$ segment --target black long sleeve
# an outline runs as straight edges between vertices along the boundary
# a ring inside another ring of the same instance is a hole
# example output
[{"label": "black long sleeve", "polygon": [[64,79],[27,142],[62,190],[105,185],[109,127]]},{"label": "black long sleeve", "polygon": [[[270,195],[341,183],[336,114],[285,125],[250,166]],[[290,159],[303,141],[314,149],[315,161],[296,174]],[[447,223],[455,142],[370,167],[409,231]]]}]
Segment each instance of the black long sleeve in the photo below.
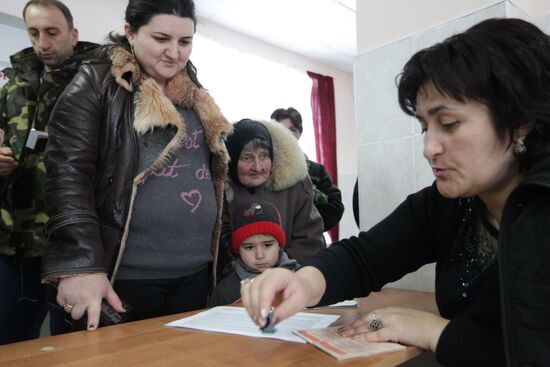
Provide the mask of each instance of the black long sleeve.
[{"label": "black long sleeve", "polygon": [[306,265],[313,265],[321,271],[326,281],[326,291],[319,304],[328,304],[350,298],[366,296],[372,291],[379,291],[386,283],[394,281],[428,263],[437,262],[436,298],[441,316],[451,320],[440,339],[436,355],[439,361],[449,366],[491,366],[504,361],[500,315],[498,280],[496,273],[482,280],[483,288],[476,297],[463,302],[455,297],[457,288],[456,269],[451,257],[455,238],[460,235],[459,231],[463,218],[461,214],[468,210],[461,207],[456,200],[445,199],[438,194],[436,188],[432,186],[410,196],[391,214],[367,232],[361,232],[359,236],[336,242],[313,258]]}]

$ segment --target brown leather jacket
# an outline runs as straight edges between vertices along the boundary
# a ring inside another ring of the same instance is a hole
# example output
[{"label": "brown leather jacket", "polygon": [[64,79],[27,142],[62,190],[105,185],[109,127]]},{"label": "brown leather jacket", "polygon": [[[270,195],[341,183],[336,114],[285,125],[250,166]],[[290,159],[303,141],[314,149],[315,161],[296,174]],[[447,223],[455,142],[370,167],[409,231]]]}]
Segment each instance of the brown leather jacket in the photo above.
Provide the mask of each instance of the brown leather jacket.
[{"label": "brown leather jacket", "polygon": [[[174,77],[167,85],[164,93],[151,78],[142,79],[138,66],[130,53],[118,46],[110,51],[110,60],[94,60],[85,64],[61,96],[50,120],[48,147],[46,153],[47,179],[44,192],[50,219],[47,226],[48,243],[42,266],[43,281],[47,282],[69,275],[104,272],[108,274],[113,281],[124,250],[134,199],[139,187],[151,173],[163,167],[171,153],[178,149],[185,136],[185,125],[174,105],[193,108],[202,121],[208,146],[211,152],[210,170],[217,203],[217,216],[212,239],[213,269],[216,269],[223,197],[223,185],[227,171],[228,154],[223,141],[232,128],[207,92],[193,84],[185,70]],[[142,172],[137,172],[137,133],[168,124],[177,127],[176,135],[151,166]],[[215,270],[212,279],[216,283]]]}]

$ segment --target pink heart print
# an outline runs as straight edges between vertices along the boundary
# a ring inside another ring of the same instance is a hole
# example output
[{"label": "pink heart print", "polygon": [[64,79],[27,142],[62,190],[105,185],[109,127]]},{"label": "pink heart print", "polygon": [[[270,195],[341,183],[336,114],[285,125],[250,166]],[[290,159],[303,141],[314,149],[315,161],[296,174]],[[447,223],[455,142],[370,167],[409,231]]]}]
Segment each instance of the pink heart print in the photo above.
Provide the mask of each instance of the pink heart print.
[{"label": "pink heart print", "polygon": [[198,208],[201,202],[202,198],[201,194],[197,189],[196,191],[195,189],[188,192],[182,192],[180,195],[181,199],[187,204],[192,207],[191,212],[192,213],[194,213]]}]

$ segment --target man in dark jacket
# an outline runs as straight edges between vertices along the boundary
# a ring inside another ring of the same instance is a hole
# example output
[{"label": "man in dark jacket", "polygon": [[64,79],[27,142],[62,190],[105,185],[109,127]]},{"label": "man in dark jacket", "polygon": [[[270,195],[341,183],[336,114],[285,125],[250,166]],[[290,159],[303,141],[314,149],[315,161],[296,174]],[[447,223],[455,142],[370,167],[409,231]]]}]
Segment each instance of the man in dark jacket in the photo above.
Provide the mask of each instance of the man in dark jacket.
[{"label": "man in dark jacket", "polygon": [[[308,172],[314,186],[314,200],[315,206],[321,215],[324,225],[324,231],[328,231],[336,226],[342,217],[344,209],[340,190],[335,186],[331,177],[323,165],[307,159]],[[282,108],[276,109],[272,114],[270,118],[285,125],[298,140],[303,132],[302,119],[300,113],[295,109],[290,107],[286,109]]]},{"label": "man in dark jacket", "polygon": [[57,98],[77,71],[82,61],[87,58],[97,45],[85,42],[78,42],[78,31],[73,26],[73,19],[68,7],[56,0],[33,0],[27,2],[23,10],[23,16],[32,46],[11,56],[12,67],[3,71],[10,78],[0,91],[0,168],[0,344],[38,338],[41,325],[47,312],[46,289],[40,282],[40,262],[46,243],[44,231],[47,218],[42,197],[42,187],[45,177],[42,152],[46,139],[34,139],[45,135],[49,116]]}]

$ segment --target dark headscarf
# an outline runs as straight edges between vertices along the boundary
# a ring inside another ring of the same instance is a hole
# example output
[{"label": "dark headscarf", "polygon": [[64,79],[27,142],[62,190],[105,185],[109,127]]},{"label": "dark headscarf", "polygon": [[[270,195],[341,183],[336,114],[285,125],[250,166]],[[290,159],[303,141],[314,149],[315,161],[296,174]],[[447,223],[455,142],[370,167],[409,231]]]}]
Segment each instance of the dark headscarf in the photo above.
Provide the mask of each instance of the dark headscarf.
[{"label": "dark headscarf", "polygon": [[272,161],[273,159],[273,146],[271,136],[267,128],[260,122],[249,119],[242,119],[233,125],[234,131],[228,138],[226,144],[230,156],[229,169],[229,174],[231,178],[235,183],[239,183],[237,172],[237,164],[242,150],[244,146],[254,139],[264,140],[269,147],[269,153]]}]

